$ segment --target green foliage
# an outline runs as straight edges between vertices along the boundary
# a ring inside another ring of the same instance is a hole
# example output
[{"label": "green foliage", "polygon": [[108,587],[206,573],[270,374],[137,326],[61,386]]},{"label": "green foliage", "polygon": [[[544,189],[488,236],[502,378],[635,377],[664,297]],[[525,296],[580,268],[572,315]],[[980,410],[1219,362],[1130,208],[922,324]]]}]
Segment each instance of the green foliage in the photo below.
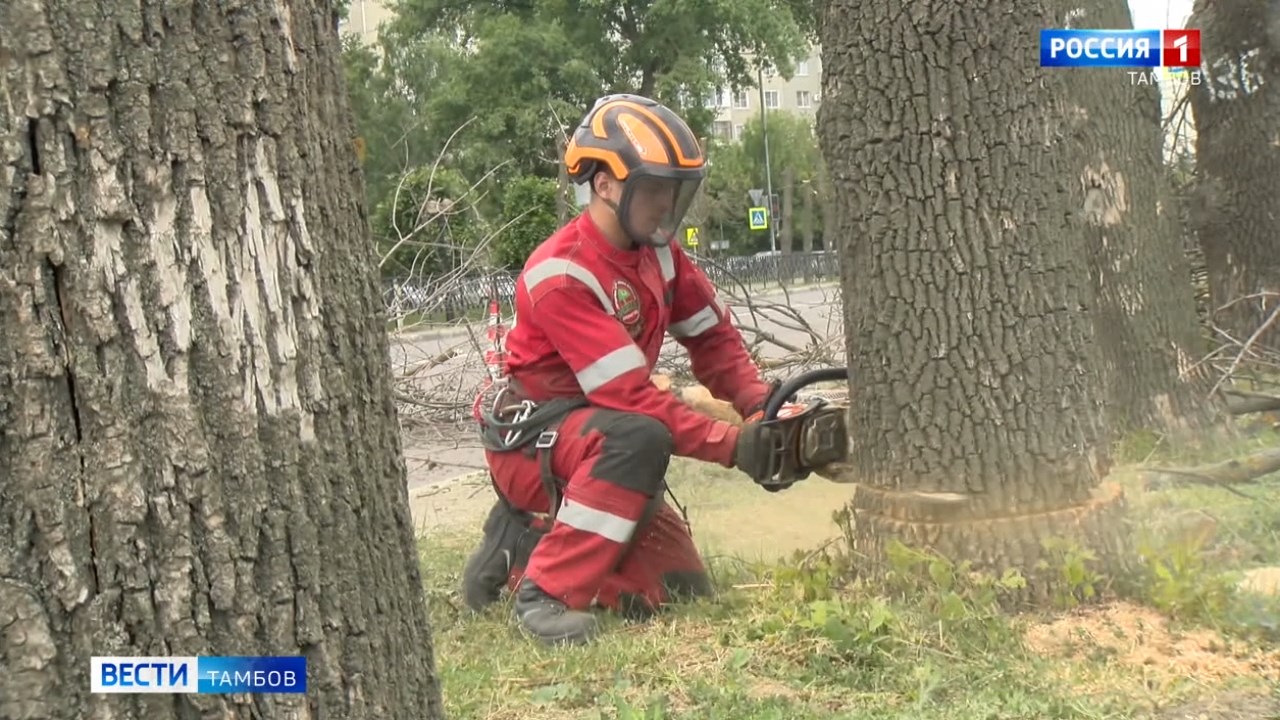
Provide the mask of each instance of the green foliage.
[{"label": "green foliage", "polygon": [[[344,38],[343,57],[346,81],[357,132],[355,141],[364,172],[369,206],[375,208],[392,192],[403,175],[423,166],[431,166],[445,147],[446,139],[429,122],[422,98],[435,78],[448,77],[455,71],[461,56],[449,43],[438,37],[426,37],[403,41],[384,36],[378,48],[369,47],[350,35]],[[450,163],[454,169],[467,174],[465,167]]]},{"label": "green foliage", "polygon": [[374,210],[371,220],[371,228],[380,257],[387,257],[382,266],[384,273],[397,276],[416,276],[437,273],[457,266],[462,260],[462,253],[475,246],[485,235],[485,225],[474,205],[476,195],[471,186],[461,174],[451,170],[422,166],[408,173]]},{"label": "green foliage", "polygon": [[1101,579],[1091,566],[1096,560],[1096,554],[1090,549],[1081,547],[1078,543],[1061,538],[1049,538],[1042,541],[1042,546],[1049,558],[1039,562],[1038,569],[1049,572],[1060,589],[1055,599],[1057,606],[1065,608],[1072,608],[1097,598]]},{"label": "green foliage", "polygon": [[514,272],[520,269],[534,249],[556,231],[559,225],[556,213],[556,203],[558,188],[556,181],[534,176],[524,176],[509,184],[503,195],[502,229],[496,235],[493,246],[494,264]]},{"label": "green foliage", "polygon": [[[397,9],[407,29],[418,32],[456,32],[467,40],[486,39],[485,21],[498,17],[510,17],[534,33],[547,26],[558,26],[566,42],[559,50],[562,61],[583,60],[596,74],[602,87],[616,92],[628,89],[649,95],[665,81],[670,86],[688,80],[726,81],[736,87],[751,84],[752,68],[744,56],[755,53],[788,76],[808,42],[816,38],[815,8],[810,0],[724,0],[648,2],[601,0],[531,0],[519,2],[483,2],[479,0],[401,0]],[[709,73],[705,70],[715,60],[724,71]]]},{"label": "green foliage", "polygon": [[[745,218],[750,204],[748,192],[755,184],[756,162],[747,155],[742,145],[737,143],[728,144],[716,143],[707,151],[710,162],[703,190],[703,212],[698,221],[704,232],[730,241],[730,253],[738,255],[749,254],[768,248],[767,235],[750,231]],[[764,237],[764,245],[759,244]]]},{"label": "green foliage", "polygon": [[806,55],[813,32],[812,9],[797,0],[750,0],[745,4],[723,0],[715,2],[608,3],[597,0],[535,0],[520,3],[443,0],[400,0],[397,18],[385,29],[382,44],[389,53],[422,45],[455,48],[447,72],[427,73],[395,56],[388,63],[417,97],[435,147],[440,147],[449,134],[466,124],[465,134],[457,141],[466,149],[452,161],[464,163],[459,169],[472,177],[504,163],[501,174],[554,176],[558,159],[557,141],[573,128],[596,98],[610,92],[637,92],[657,97],[683,112],[693,126],[705,134],[712,117],[700,99],[715,86],[749,84],[752,74],[742,52],[759,48],[762,58],[789,72],[796,60]]},{"label": "green foliage", "polygon": [[[708,154],[711,165],[705,185],[705,216],[701,223],[718,239],[722,235],[730,241],[732,254],[752,254],[769,248],[768,231],[751,231],[747,223],[747,213],[750,206],[748,191],[753,188],[767,188],[764,155],[765,134],[758,114],[745,123],[741,142],[719,142],[712,144]],[[812,222],[817,236],[821,236],[821,209],[824,199],[817,194],[819,175],[825,171],[813,128],[807,118],[792,113],[774,112],[768,114],[766,122],[774,191],[780,195],[784,168],[790,168],[794,175],[794,229],[798,237]],[[806,192],[814,192],[811,214],[807,214],[799,195]]]},{"label": "green foliage", "polygon": [[1204,550],[1210,535],[1204,531],[1178,537],[1146,538],[1139,545],[1139,552],[1146,565],[1148,573],[1146,590],[1147,598],[1154,606],[1173,617],[1186,620],[1215,622],[1224,616],[1234,597],[1234,579],[1225,573],[1215,571],[1208,566]]},{"label": "green foliage", "polygon": [[[438,163],[478,182],[499,208],[513,205],[500,197],[521,177],[556,178],[561,143],[596,98],[611,92],[637,92],[654,96],[680,111],[699,133],[706,136],[715,113],[701,101],[715,87],[741,88],[755,82],[754,57],[789,77],[796,60],[805,57],[816,34],[816,6],[809,0],[606,2],[599,0],[529,0],[525,2],[462,0],[399,0],[396,18],[381,29],[376,50],[347,39],[344,58],[370,207],[379,208],[404,174]],[[741,198],[730,222],[726,211],[711,218],[737,237],[735,245],[747,250],[760,240],[745,231]],[[502,262],[511,262],[523,252],[502,250]]]},{"label": "green foliage", "polygon": [[[459,132],[453,142],[459,151],[450,154],[450,163],[473,176],[496,170],[499,176],[535,174],[554,178],[558,159],[557,140],[569,125],[576,124],[583,112],[600,93],[600,81],[592,67],[564,52],[573,45],[564,27],[556,23],[530,23],[517,16],[483,14],[473,21],[473,50],[452,64],[449,73],[420,81],[422,105],[434,145],[441,148],[453,132]],[[422,38],[435,38],[446,43],[452,35],[418,23],[413,13],[394,21],[388,31],[388,39],[412,45]]]},{"label": "green foliage", "polygon": [[[792,168],[797,183],[814,182],[823,170],[822,158],[813,126],[807,117],[792,113],[774,112],[769,114],[764,124],[757,115],[744,125],[741,145],[747,156],[754,160],[752,181],[762,183],[756,187],[763,187],[764,177],[764,141],[767,134],[769,146],[770,165],[773,169],[775,191],[783,168]],[[767,133],[762,128],[767,125]]]}]

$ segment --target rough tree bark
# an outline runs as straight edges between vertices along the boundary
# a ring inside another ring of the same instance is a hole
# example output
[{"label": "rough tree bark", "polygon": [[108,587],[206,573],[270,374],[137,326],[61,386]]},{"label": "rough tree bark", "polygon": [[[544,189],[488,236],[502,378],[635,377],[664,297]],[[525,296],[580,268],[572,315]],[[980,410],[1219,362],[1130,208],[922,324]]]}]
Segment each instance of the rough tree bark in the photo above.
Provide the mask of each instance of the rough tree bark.
[{"label": "rough tree bark", "polygon": [[875,560],[892,538],[994,571],[1015,566],[1030,578],[1025,597],[1042,600],[1057,592],[1058,576],[1035,569],[1048,538],[1060,538],[1095,550],[1102,571],[1122,569],[1127,542],[1122,529],[1123,495],[1115,484],[1102,482],[1109,467],[1098,353],[1088,306],[1093,295],[1081,231],[1069,217],[1080,212],[1066,184],[1078,181],[1080,169],[1063,137],[1068,95],[1063,82],[1026,64],[1036,54],[1039,28],[1061,26],[1047,2],[939,3],[932,0],[828,0],[823,27],[824,100],[819,119],[821,146],[831,174],[838,210],[852,399],[849,420],[854,446],[851,467],[859,486],[852,502],[854,548]]},{"label": "rough tree bark", "polygon": [[[1280,193],[1275,192],[1280,179],[1280,0],[1197,0],[1187,26],[1201,29],[1203,82],[1191,89],[1191,102],[1196,130],[1196,183],[1191,224],[1203,249],[1213,308],[1236,302],[1228,311],[1215,313],[1215,321],[1241,342],[1250,336],[1280,304],[1280,295],[1242,301],[1246,297],[1261,292],[1280,293]],[[1273,346],[1280,346],[1280,328],[1261,338]]]},{"label": "rough tree bark", "polygon": [[[11,0],[0,6],[0,209],[0,668],[0,718],[439,718],[442,708],[407,497],[382,311],[331,6],[306,2],[249,4]],[[304,654],[309,660],[306,696],[88,695],[91,655]]]},{"label": "rough tree bark", "polygon": [[[1070,186],[1075,219],[1086,244],[1095,291],[1096,336],[1101,346],[1109,421],[1114,432],[1153,428],[1183,436],[1211,425],[1220,404],[1209,397],[1212,384],[1207,365],[1195,365],[1210,349],[1200,327],[1190,265],[1185,251],[1163,159],[1162,117],[1159,86],[1145,73],[1105,70],[1097,71],[1053,71],[1048,80],[1064,84],[1069,95],[1066,148],[1077,156]],[[1132,26],[1126,0],[1087,0],[1074,3],[1069,16],[1059,14],[1056,27],[1124,28]]]}]

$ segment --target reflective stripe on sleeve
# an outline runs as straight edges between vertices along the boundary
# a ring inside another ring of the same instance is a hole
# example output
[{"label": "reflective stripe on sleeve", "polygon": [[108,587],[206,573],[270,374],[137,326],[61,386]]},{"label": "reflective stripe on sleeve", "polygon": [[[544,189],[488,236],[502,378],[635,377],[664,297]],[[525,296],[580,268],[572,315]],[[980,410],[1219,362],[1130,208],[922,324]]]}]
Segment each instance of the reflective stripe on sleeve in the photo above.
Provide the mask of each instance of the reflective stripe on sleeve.
[{"label": "reflective stripe on sleeve", "polygon": [[637,526],[637,522],[566,499],[555,517],[557,521],[581,531],[592,533],[621,544],[629,541]]},{"label": "reflective stripe on sleeve", "polygon": [[561,258],[553,258],[540,262],[523,272],[527,290],[530,294],[537,285],[547,280],[568,275],[581,282],[591,289],[607,313],[613,313],[613,308],[610,298],[594,274],[586,268],[569,260]]},{"label": "reflective stripe on sleeve", "polygon": [[646,368],[647,361],[642,351],[634,343],[608,353],[576,374],[577,379],[584,393],[588,394],[630,371]]},{"label": "reflective stripe on sleeve", "polygon": [[716,326],[720,318],[713,306],[708,305],[684,320],[670,324],[669,329],[672,336],[679,338],[690,338],[695,337]]}]

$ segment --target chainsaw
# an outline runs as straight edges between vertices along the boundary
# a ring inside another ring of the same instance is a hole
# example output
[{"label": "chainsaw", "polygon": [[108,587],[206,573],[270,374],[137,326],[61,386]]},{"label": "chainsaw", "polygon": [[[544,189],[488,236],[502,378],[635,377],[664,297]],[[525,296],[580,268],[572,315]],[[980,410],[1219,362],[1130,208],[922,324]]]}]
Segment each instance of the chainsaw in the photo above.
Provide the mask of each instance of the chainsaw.
[{"label": "chainsaw", "polygon": [[844,408],[832,405],[822,398],[812,398],[801,404],[794,403],[798,391],[816,383],[848,379],[848,368],[824,368],[803,373],[779,384],[767,399],[758,423],[777,426],[779,438],[775,449],[779,458],[779,469],[775,475],[759,483],[767,491],[776,492],[790,487],[798,480],[806,479],[813,472],[847,459],[849,444]]}]

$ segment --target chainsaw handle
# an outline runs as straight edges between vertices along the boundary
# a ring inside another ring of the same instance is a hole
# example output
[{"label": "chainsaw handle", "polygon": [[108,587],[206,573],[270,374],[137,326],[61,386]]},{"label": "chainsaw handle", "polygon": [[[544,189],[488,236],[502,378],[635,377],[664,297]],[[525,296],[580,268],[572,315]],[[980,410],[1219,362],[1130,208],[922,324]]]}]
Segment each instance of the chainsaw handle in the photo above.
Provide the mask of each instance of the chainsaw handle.
[{"label": "chainsaw handle", "polygon": [[763,409],[762,421],[769,421],[777,419],[777,415],[786,401],[804,387],[818,383],[844,379],[848,379],[848,367],[844,368],[824,368],[807,371],[789,379],[782,383],[768,398]]}]

